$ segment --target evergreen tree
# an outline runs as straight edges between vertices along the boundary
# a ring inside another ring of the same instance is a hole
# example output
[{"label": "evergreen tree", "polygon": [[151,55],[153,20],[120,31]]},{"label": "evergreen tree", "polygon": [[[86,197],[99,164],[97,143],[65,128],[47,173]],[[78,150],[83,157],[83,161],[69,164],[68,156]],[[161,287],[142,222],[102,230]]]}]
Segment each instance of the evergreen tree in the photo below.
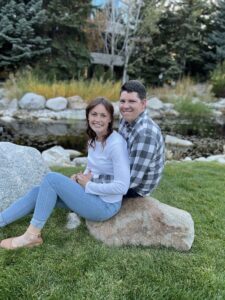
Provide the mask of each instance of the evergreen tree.
[{"label": "evergreen tree", "polygon": [[207,62],[206,68],[210,70],[213,70],[217,64],[221,65],[225,59],[225,2],[221,0],[219,0],[214,6],[214,12],[212,15],[213,19],[210,25],[210,31],[211,31],[208,36],[207,45],[208,46],[205,52],[205,55],[208,61]]},{"label": "evergreen tree", "polygon": [[171,42],[172,42],[171,50],[174,54],[175,58],[179,65],[181,71],[180,76],[187,74],[194,75],[198,75],[202,72],[203,74],[204,65],[204,61],[202,52],[204,45],[204,39],[206,32],[206,28],[205,24],[210,12],[209,5],[206,1],[202,0],[182,0],[177,3],[176,10],[176,29],[173,34]]},{"label": "evergreen tree", "polygon": [[200,73],[204,74],[204,63],[202,51],[202,47],[204,47],[204,39],[206,27],[205,25],[209,12],[209,8],[203,0],[197,0],[193,1],[189,0],[184,0],[176,2],[176,6],[171,2],[164,6],[161,10],[161,14],[157,24],[157,30],[151,32],[147,30],[142,35],[143,41],[147,37],[151,37],[148,42],[142,43],[137,47],[132,67],[130,71],[131,76],[137,76],[144,77],[148,83],[157,84],[161,84],[175,80],[186,74],[197,75]]},{"label": "evergreen tree", "polygon": [[91,10],[91,1],[89,0],[82,1],[74,0],[44,0],[44,7],[47,11],[48,21],[45,27],[45,32],[52,39],[51,48],[51,52],[39,65],[40,68],[48,73],[49,78],[65,79],[78,78],[83,75],[85,69],[90,63],[90,59],[85,33],[85,26]]},{"label": "evergreen tree", "polygon": [[22,66],[24,66],[33,62],[41,56],[49,52],[48,41],[50,39],[44,38],[37,34],[39,29],[39,26],[44,23],[46,19],[45,12],[42,8],[42,0],[19,1],[11,0],[1,0],[0,13],[0,70],[15,70]]},{"label": "evergreen tree", "polygon": [[[139,29],[140,42],[136,44],[135,52],[132,58],[132,64],[130,64],[130,71],[129,73],[131,77],[143,77],[146,83],[156,85],[160,85],[173,79],[179,77],[180,70],[176,60],[175,60],[172,52],[170,51],[171,47],[171,41],[173,33],[176,31],[176,16],[167,6],[159,7],[156,4],[155,8],[152,2],[150,5],[145,5],[145,16],[148,16],[147,21],[145,18]],[[149,19],[152,14],[157,22],[154,26],[148,26]]]}]

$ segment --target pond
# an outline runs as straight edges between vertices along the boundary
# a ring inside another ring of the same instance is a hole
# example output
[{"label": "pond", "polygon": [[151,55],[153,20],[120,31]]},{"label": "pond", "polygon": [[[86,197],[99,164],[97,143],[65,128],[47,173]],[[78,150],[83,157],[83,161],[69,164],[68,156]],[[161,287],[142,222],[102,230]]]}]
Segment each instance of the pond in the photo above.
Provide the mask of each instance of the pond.
[{"label": "pond", "polygon": [[[21,145],[25,145],[34,147],[41,151],[45,150],[55,145],[60,145],[67,149],[75,149],[85,153],[86,151],[86,140],[87,140],[85,132],[86,126],[86,120],[81,120],[69,122],[55,121],[51,123],[42,123],[35,121],[22,121],[20,120],[15,122],[9,123],[0,122],[0,140],[12,142]],[[223,152],[223,145],[225,145],[225,126],[216,125],[212,120],[207,121],[199,119],[188,120],[180,119],[168,119],[156,121],[162,129],[163,135],[169,134],[192,141],[195,145],[193,150],[197,150],[201,149],[200,154],[207,156],[211,154],[219,154]],[[115,128],[118,128],[118,121],[115,121]]]}]

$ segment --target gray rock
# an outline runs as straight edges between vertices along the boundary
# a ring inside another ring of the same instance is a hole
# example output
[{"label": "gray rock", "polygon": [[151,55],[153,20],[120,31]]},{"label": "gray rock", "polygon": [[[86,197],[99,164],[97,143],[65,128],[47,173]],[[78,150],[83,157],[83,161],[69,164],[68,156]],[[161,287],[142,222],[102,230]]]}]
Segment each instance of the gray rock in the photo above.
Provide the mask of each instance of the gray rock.
[{"label": "gray rock", "polygon": [[80,96],[76,95],[74,96],[72,96],[67,98],[68,102],[68,108],[71,109],[86,109],[87,104],[84,101]]},{"label": "gray rock", "polygon": [[10,101],[7,108],[4,112],[4,116],[6,116],[13,117],[15,113],[18,109],[18,100],[16,99],[14,99]]},{"label": "gray rock", "polygon": [[194,238],[194,223],[190,214],[185,211],[162,203],[157,200],[147,196],[146,198],[126,199],[123,203],[122,207],[119,213],[108,221],[102,222],[97,222],[85,221],[90,232],[96,239],[100,240],[106,244],[115,246],[130,245],[157,246],[161,246],[172,247],[178,250],[185,251],[189,250],[191,248]]},{"label": "gray rock", "polygon": [[73,160],[72,162],[74,166],[79,167],[85,167],[87,164],[87,157],[78,157],[74,159]]},{"label": "gray rock", "polygon": [[165,140],[166,148],[168,152],[169,153],[173,153],[171,154],[169,159],[180,159],[184,156],[183,155],[187,150],[192,148],[193,147],[193,143],[190,141],[178,138],[174,136],[168,135],[166,135]]},{"label": "gray rock", "polygon": [[0,211],[7,207],[18,198],[25,194],[29,189],[38,184],[40,184],[42,178],[49,170],[42,159],[40,152],[34,148],[30,147],[23,146],[19,146],[15,144],[7,142],[0,142],[0,205]]},{"label": "gray rock", "polygon": [[19,107],[23,109],[32,110],[39,110],[44,108],[45,107],[45,103],[46,101],[44,97],[40,95],[33,93],[26,93],[19,101]]},{"label": "gray rock", "polygon": [[165,138],[165,142],[168,146],[170,143],[170,145],[182,147],[189,147],[193,146],[193,143],[190,141],[182,139],[180,139],[176,137],[168,135],[167,134]]},{"label": "gray rock", "polygon": [[55,146],[42,152],[42,157],[48,166],[65,166],[70,164],[70,155],[63,147],[59,146]]},{"label": "gray rock", "polygon": [[152,97],[154,98],[150,98],[147,102],[147,106],[149,109],[158,110],[163,109],[163,102],[156,97]]},{"label": "gray rock", "polygon": [[61,111],[66,109],[67,107],[68,102],[66,98],[62,97],[55,97],[57,98],[52,98],[47,100],[46,105],[46,107],[54,111]]},{"label": "gray rock", "polygon": [[7,109],[8,106],[10,101],[7,99],[6,98],[2,98],[1,100],[0,98],[0,109]]},{"label": "gray rock", "polygon": [[76,213],[72,212],[70,213],[68,213],[67,217],[67,221],[66,228],[71,230],[72,229],[76,229],[81,223],[80,219]]}]

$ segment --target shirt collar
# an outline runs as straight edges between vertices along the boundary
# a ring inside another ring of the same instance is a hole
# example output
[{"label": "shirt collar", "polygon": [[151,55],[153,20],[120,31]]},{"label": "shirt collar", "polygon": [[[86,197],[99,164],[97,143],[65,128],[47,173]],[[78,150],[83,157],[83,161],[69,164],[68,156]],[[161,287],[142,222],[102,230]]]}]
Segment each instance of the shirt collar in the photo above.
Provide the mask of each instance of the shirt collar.
[{"label": "shirt collar", "polygon": [[127,129],[131,129],[135,127],[134,126],[138,123],[139,123],[140,120],[147,115],[147,114],[146,110],[142,112],[134,121],[130,123],[126,121],[124,123],[127,128]]}]

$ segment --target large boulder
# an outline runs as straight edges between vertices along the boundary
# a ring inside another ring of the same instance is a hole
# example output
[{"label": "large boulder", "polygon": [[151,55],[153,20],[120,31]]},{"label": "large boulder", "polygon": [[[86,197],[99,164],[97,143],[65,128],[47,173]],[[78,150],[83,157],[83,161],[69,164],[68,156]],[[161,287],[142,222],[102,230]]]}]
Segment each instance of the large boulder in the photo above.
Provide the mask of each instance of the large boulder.
[{"label": "large boulder", "polygon": [[62,97],[55,97],[57,98],[52,98],[47,100],[46,103],[46,107],[54,111],[58,111],[65,110],[67,107],[68,102],[66,98]]},{"label": "large boulder", "polygon": [[19,197],[25,194],[29,189],[38,184],[40,184],[42,178],[49,170],[46,166],[39,151],[34,148],[30,147],[23,146],[19,146],[15,144],[7,142],[0,142],[0,211],[4,209],[10,205],[14,201]]},{"label": "large boulder", "polygon": [[32,110],[39,110],[44,108],[45,106],[46,101],[45,97],[42,96],[34,93],[26,93],[19,101],[19,106],[21,109]]},{"label": "large boulder", "polygon": [[190,214],[185,211],[162,203],[155,199],[150,197],[144,198],[133,198],[124,200],[122,207],[119,213],[108,221],[102,222],[96,222],[86,221],[87,226],[91,234],[97,239],[108,245],[120,246],[125,245],[161,246],[172,247],[178,250],[185,251],[189,250],[191,248],[194,238],[194,223]]}]

